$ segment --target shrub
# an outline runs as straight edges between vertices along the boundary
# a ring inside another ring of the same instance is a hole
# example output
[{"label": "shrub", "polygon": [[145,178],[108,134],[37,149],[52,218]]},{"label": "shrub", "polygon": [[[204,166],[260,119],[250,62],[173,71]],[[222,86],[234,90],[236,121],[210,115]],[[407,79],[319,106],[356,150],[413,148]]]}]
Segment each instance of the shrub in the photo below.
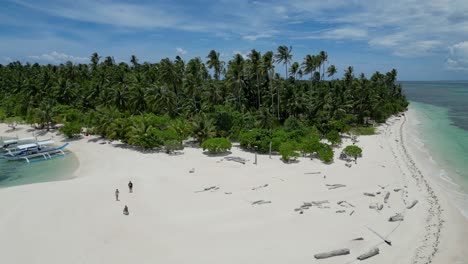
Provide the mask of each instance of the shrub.
[{"label": "shrub", "polygon": [[321,145],[318,151],[317,152],[318,158],[325,162],[325,163],[329,163],[333,161],[334,152],[333,151],[332,147],[326,144],[321,144]]},{"label": "shrub", "polygon": [[239,141],[242,147],[249,150],[256,150],[255,147],[257,147],[259,151],[265,153],[269,151],[269,147],[271,140],[271,131],[264,129],[253,129],[251,130],[244,130],[240,132],[239,137]]},{"label": "shrub", "polygon": [[3,122],[6,118],[6,114],[4,110],[2,109],[0,109],[0,122]]},{"label": "shrub", "polygon": [[346,155],[354,157],[355,159],[360,156],[361,156],[362,152],[362,149],[359,147],[355,145],[350,145],[346,147],[345,147],[343,151]]},{"label": "shrub", "polygon": [[373,135],[377,132],[376,131],[375,127],[371,126],[363,127],[365,126],[358,126],[360,127],[355,127],[350,130],[352,132],[355,134],[360,135]]},{"label": "shrub", "polygon": [[164,146],[167,154],[172,153],[178,150],[183,150],[184,148],[183,144],[178,140],[169,140],[164,142]]},{"label": "shrub", "polygon": [[76,122],[66,122],[60,129],[61,132],[68,138],[72,138],[78,134],[82,133],[81,132],[81,124]]},{"label": "shrub", "polygon": [[211,153],[215,154],[218,153],[222,153],[226,152],[231,149],[232,145],[230,141],[228,139],[224,138],[211,138],[213,139],[208,139],[204,141],[201,145],[202,146],[203,150],[207,150]]},{"label": "shrub", "polygon": [[318,136],[314,135],[313,135],[301,139],[300,143],[298,145],[298,150],[306,154],[311,154],[318,151],[320,148],[322,144],[320,143],[320,139]]},{"label": "shrub", "polygon": [[341,144],[342,140],[340,134],[335,130],[331,130],[326,136],[327,140],[333,145],[337,145]]},{"label": "shrub", "polygon": [[295,144],[292,142],[285,142],[281,144],[279,148],[279,151],[284,161],[288,162],[291,160],[295,159],[300,156],[298,155],[300,154],[295,151]]}]

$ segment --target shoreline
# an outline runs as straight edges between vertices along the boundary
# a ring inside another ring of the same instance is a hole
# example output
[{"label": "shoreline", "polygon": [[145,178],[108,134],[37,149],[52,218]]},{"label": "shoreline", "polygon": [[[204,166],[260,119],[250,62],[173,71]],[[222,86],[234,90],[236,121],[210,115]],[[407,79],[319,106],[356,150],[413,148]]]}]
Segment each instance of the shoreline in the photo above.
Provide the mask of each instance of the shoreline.
[{"label": "shoreline", "polygon": [[[350,168],[344,167],[344,162],[336,159],[332,165],[325,165],[318,161],[303,157],[298,164],[283,164],[276,155],[270,160],[267,155],[258,155],[259,166],[253,165],[253,154],[233,148],[231,155],[250,159],[245,165],[202,154],[200,149],[185,148],[183,155],[171,156],[161,153],[145,154],[114,144],[100,144],[85,138],[72,142],[70,149],[79,158],[79,165],[71,180],[50,182],[0,189],[0,205],[8,212],[0,217],[0,246],[6,249],[5,259],[20,263],[62,263],[76,257],[76,263],[127,263],[131,261],[142,263],[158,262],[169,263],[219,263],[220,258],[225,263],[256,263],[260,262],[281,263],[288,261],[298,263],[352,263],[356,256],[374,246],[379,246],[381,253],[367,263],[435,263],[463,263],[468,258],[463,248],[467,246],[467,221],[461,215],[425,169],[424,157],[418,157],[413,145],[405,146],[412,136],[406,123],[406,113],[403,120],[394,117],[378,129],[380,135],[359,137],[358,145],[363,146],[363,157]],[[346,246],[351,249],[351,255],[318,261],[313,258],[313,254]],[[330,200],[329,208],[310,208],[300,215],[292,209],[307,201]],[[386,191],[391,192],[389,201],[381,212],[368,209],[369,203],[380,202]],[[392,247],[387,246],[367,229],[369,225],[394,241]],[[405,221],[394,224],[386,220],[397,212],[405,212]],[[129,179],[135,183],[135,194],[127,195],[125,187]],[[120,203],[114,203],[112,193],[118,186],[122,195]],[[131,215],[126,218],[120,215],[124,202],[129,205]],[[346,188],[331,190],[324,188],[325,184],[346,184]],[[219,186],[219,191],[194,193],[209,186]],[[349,201],[355,208],[337,206],[336,201]],[[57,248],[58,242],[67,238],[72,240],[70,245]],[[410,211],[404,208],[415,198],[420,202]],[[366,191],[383,192],[374,198],[363,196]],[[251,201],[268,200],[271,204],[252,206]],[[31,251],[19,256],[22,245]],[[29,234],[30,243],[17,233]],[[365,237],[363,242],[351,241],[358,236]],[[52,248],[60,252],[51,259]],[[403,188],[404,192],[394,192],[393,188]],[[305,174],[311,172],[322,172],[318,175]],[[4,125],[0,124],[0,133],[4,132]],[[187,172],[193,168],[197,170],[192,174]],[[36,244],[48,237],[43,244]],[[267,184],[265,188],[253,189]],[[343,209],[347,213],[336,213]]]}]

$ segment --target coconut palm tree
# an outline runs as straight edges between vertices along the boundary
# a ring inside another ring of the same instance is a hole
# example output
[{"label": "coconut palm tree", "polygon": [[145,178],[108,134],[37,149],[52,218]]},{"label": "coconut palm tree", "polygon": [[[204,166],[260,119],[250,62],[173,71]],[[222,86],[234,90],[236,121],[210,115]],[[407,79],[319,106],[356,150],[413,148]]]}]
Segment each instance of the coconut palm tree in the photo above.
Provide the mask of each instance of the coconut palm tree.
[{"label": "coconut palm tree", "polygon": [[300,66],[298,62],[294,62],[291,66],[290,71],[290,76],[291,74],[294,78],[295,79],[296,79],[298,71],[300,68]]},{"label": "coconut palm tree", "polygon": [[220,54],[214,50],[211,50],[207,57],[205,58],[208,58],[207,65],[209,69],[214,69],[214,78],[215,80],[219,80],[222,72],[224,63],[220,60]]},{"label": "coconut palm tree", "polygon": [[257,109],[260,108],[261,102],[260,84],[259,75],[261,71],[261,64],[260,66],[261,60],[261,54],[257,51],[254,48],[248,55],[249,58],[251,62],[252,67],[252,71],[253,71],[256,77],[257,99]]},{"label": "coconut palm tree", "polygon": [[230,83],[236,86],[238,103],[238,109],[242,111],[243,109],[241,104],[242,92],[242,88],[244,85],[244,60],[241,54],[236,54],[231,61],[229,61],[228,71],[227,73],[228,79]]},{"label": "coconut palm tree", "polygon": [[335,75],[337,71],[336,66],[335,68],[335,64],[334,66],[333,64],[329,66],[327,70],[328,76],[329,77],[333,77],[333,75]]}]

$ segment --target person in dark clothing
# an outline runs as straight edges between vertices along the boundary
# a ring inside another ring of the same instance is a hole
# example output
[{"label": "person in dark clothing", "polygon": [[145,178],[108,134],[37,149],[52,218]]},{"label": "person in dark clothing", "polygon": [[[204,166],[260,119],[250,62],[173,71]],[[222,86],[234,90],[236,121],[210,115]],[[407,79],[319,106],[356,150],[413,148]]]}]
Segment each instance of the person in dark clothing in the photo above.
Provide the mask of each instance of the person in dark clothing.
[{"label": "person in dark clothing", "polygon": [[127,206],[126,204],[123,210],[123,214],[125,215],[129,215],[129,211]]},{"label": "person in dark clothing", "polygon": [[129,192],[132,193],[133,191],[133,184],[130,180],[128,184],[129,190]]}]

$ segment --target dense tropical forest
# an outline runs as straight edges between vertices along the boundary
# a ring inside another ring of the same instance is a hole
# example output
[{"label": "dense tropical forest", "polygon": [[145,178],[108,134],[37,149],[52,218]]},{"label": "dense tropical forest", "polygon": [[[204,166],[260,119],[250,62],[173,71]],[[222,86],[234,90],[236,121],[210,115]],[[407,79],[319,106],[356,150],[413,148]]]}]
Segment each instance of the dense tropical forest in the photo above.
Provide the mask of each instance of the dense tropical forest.
[{"label": "dense tropical forest", "polygon": [[[294,61],[291,47],[279,46],[276,52],[268,51],[263,54],[253,49],[245,58],[238,53],[228,62],[222,61],[219,53],[212,49],[205,59],[198,57],[185,61],[179,55],[173,60],[166,58],[157,63],[139,62],[136,56],[131,56],[130,63],[116,63],[112,57],[101,58],[97,53],[91,54],[90,64],[74,64],[70,62],[58,65],[44,65],[15,62],[0,66],[0,120],[6,121],[19,120],[47,129],[58,123],[64,124],[61,131],[69,137],[80,133],[83,127],[87,129],[87,133],[97,134],[110,139],[119,139],[124,142],[148,149],[165,148],[168,152],[183,148],[182,140],[191,137],[201,143],[211,138],[226,138],[239,141],[244,148],[264,152],[272,150],[290,154],[283,158],[297,155],[297,151],[314,154],[328,162],[333,154],[333,146],[341,143],[340,134],[351,131],[367,133],[373,128],[365,128],[368,119],[383,122],[393,114],[404,110],[408,104],[400,86],[395,83],[397,76],[396,69],[384,74],[377,72],[367,79],[362,73],[357,78],[351,66],[345,69],[343,78],[337,78],[338,69],[328,62],[328,54],[323,51],[315,55],[308,55],[301,60]],[[328,139],[329,144],[323,143],[323,138]]]}]

